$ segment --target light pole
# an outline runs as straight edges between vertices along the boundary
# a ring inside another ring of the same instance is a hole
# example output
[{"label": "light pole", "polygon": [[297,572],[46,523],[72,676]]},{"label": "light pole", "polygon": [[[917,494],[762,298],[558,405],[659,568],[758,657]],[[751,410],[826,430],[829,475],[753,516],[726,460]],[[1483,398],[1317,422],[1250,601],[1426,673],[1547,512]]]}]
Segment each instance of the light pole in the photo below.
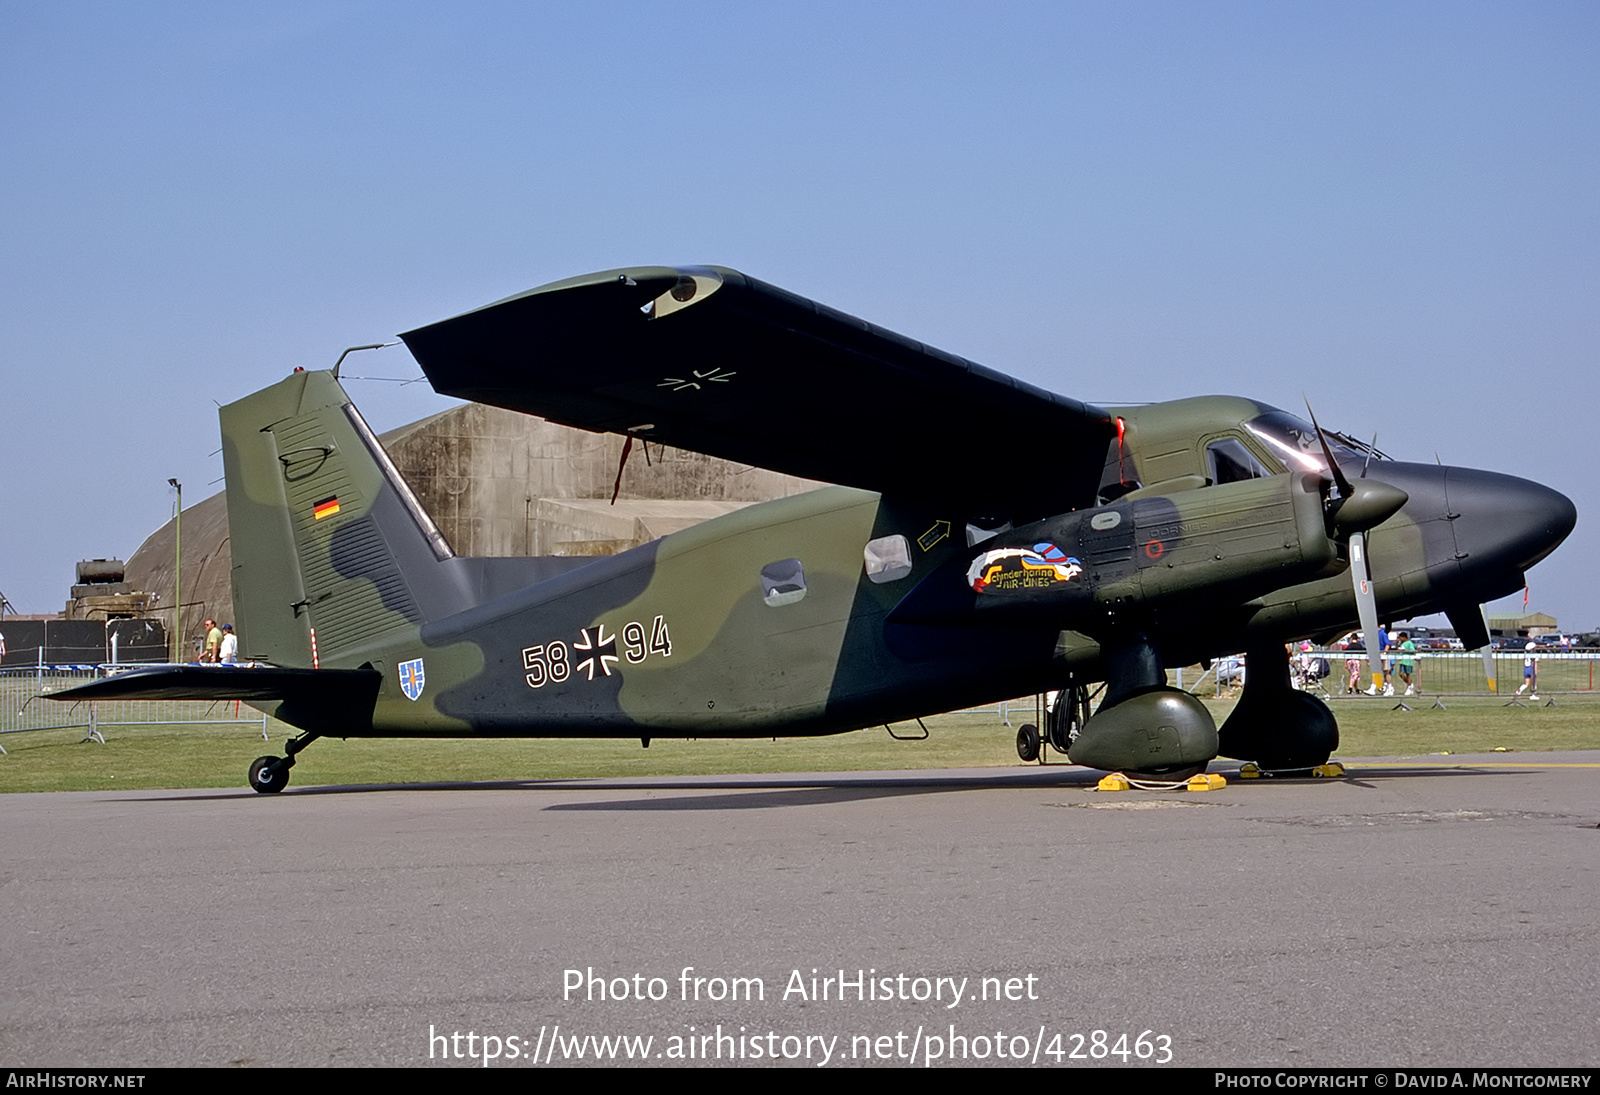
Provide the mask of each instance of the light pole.
[{"label": "light pole", "polygon": [[175,478],[169,478],[169,483],[177,492],[175,531],[175,553],[174,608],[172,646],[174,664],[181,661],[181,534],[182,490],[181,483]]}]

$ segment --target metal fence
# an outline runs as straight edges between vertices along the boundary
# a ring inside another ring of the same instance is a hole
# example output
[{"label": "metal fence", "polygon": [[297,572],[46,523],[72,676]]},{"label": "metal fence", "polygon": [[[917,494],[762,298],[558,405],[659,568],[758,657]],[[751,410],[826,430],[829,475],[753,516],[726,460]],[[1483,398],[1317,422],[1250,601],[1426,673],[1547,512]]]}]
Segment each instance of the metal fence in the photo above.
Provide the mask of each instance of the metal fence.
[{"label": "metal fence", "polygon": [[[1471,695],[1512,697],[1523,683],[1526,654],[1518,649],[1493,654],[1495,685],[1491,689],[1480,652],[1418,651],[1406,658],[1415,665],[1412,677],[1416,694],[1430,696]],[[1595,692],[1600,650],[1566,653],[1534,652],[1537,690],[1541,695]],[[1295,653],[1293,665],[1299,671],[1310,662],[1326,659],[1329,675],[1312,681],[1309,674],[1299,673],[1311,690],[1336,698],[1364,690],[1372,684],[1366,652],[1331,649]],[[1187,686],[1196,691],[1221,691],[1227,681],[1219,684],[1216,679],[1221,660],[1195,680],[1192,674]],[[1397,693],[1403,693],[1406,686],[1395,669],[1400,659],[1392,649],[1387,656],[1390,680]],[[1356,689],[1348,689],[1350,660],[1357,661]]]},{"label": "metal fence", "polygon": [[[81,665],[0,668],[0,735],[39,730],[83,730],[86,740],[101,740],[105,728],[190,723],[249,725],[268,735],[268,716],[237,701],[101,701],[66,704],[48,699],[49,694],[124,667]],[[1512,697],[1524,680],[1524,652],[1510,651],[1495,654],[1496,687],[1489,690],[1480,653],[1418,651],[1414,654],[1416,694],[1430,696],[1470,695]],[[1600,650],[1569,653],[1536,653],[1537,690],[1541,695],[1595,692]],[[1294,656],[1302,666],[1309,659],[1327,659],[1329,674],[1310,683],[1310,690],[1334,699],[1347,694],[1349,651],[1320,649]],[[1223,659],[1204,670],[1197,666],[1168,672],[1169,682],[1198,693],[1224,691],[1227,683],[1217,681],[1218,669],[1227,663]],[[1010,701],[967,710],[971,713],[992,714],[1008,726],[1014,721],[1036,720],[1036,699],[1021,697]],[[1370,684],[1366,654],[1358,652],[1357,692]],[[1400,694],[1405,686],[1393,669],[1396,659],[1390,655],[1391,680]]]},{"label": "metal fence", "polygon": [[267,716],[237,701],[129,700],[68,703],[51,700],[48,695],[71,686],[103,677],[109,669],[127,667],[81,666],[42,666],[0,669],[0,735],[40,730],[83,730],[86,740],[104,741],[105,728],[183,723],[232,724],[259,727],[264,739],[267,735]]}]

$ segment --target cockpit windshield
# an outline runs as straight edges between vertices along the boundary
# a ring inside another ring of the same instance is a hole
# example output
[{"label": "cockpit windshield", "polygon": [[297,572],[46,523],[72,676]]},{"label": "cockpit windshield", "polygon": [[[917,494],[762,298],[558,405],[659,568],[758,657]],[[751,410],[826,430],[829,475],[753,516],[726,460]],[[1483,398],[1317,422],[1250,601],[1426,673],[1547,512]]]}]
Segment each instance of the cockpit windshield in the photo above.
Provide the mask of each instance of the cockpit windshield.
[{"label": "cockpit windshield", "polygon": [[[1269,447],[1288,471],[1310,471],[1325,475],[1329,474],[1316,430],[1313,426],[1284,411],[1272,410],[1245,423],[1247,429]],[[1357,475],[1368,459],[1388,459],[1385,455],[1369,445],[1342,434],[1324,430],[1324,435],[1335,459],[1347,476]]]}]

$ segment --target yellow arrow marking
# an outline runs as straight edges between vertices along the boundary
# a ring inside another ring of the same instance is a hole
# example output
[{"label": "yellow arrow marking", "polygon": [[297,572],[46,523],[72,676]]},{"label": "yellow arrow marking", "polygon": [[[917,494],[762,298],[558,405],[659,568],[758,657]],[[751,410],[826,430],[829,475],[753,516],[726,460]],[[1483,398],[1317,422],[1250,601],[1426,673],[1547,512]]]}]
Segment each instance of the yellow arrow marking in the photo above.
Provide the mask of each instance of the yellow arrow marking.
[{"label": "yellow arrow marking", "polygon": [[950,522],[943,520],[939,520],[927,531],[918,538],[918,545],[925,552],[930,550],[949,535],[950,529]]}]

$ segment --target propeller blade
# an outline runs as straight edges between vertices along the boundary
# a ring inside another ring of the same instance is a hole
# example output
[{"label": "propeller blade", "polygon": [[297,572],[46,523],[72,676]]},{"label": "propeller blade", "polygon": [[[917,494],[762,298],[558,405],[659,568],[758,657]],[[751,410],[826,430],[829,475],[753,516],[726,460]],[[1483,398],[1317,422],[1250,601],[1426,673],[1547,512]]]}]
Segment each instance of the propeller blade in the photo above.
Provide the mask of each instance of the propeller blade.
[{"label": "propeller blade", "polygon": [[1375,593],[1368,564],[1365,532],[1353,532],[1350,538],[1350,571],[1368,659],[1368,664],[1374,689],[1381,689],[1383,683],[1378,638],[1379,627]]},{"label": "propeller blade", "polygon": [[1317,421],[1307,397],[1303,397],[1306,402],[1307,409],[1330,471],[1339,490],[1341,498],[1348,499],[1352,493],[1351,483],[1345,476],[1335,459],[1326,438]]}]

